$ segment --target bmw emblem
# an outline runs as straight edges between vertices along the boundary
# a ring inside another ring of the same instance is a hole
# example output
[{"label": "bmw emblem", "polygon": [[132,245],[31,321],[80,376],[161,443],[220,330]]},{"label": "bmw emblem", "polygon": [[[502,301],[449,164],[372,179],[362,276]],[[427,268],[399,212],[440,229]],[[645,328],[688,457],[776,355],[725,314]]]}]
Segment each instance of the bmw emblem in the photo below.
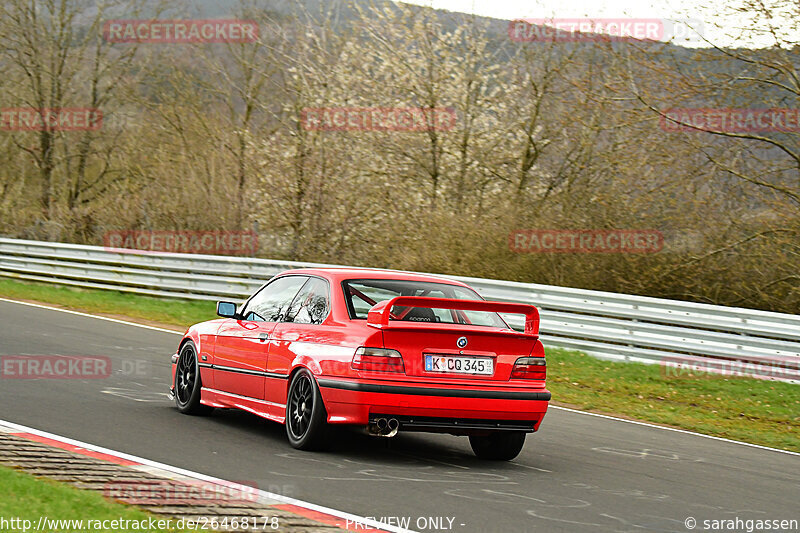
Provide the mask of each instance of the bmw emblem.
[{"label": "bmw emblem", "polygon": [[467,346],[468,342],[467,338],[463,336],[457,339],[457,345],[459,348],[463,348]]}]

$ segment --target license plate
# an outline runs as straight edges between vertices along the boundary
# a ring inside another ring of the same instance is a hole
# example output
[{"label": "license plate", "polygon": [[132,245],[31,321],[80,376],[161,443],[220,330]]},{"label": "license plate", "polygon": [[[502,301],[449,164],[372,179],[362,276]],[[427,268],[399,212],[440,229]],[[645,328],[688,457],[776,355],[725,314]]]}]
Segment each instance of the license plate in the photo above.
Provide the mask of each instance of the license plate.
[{"label": "license plate", "polygon": [[425,355],[425,370],[429,372],[452,373],[472,374],[481,375],[493,375],[493,359],[482,357],[453,356]]}]

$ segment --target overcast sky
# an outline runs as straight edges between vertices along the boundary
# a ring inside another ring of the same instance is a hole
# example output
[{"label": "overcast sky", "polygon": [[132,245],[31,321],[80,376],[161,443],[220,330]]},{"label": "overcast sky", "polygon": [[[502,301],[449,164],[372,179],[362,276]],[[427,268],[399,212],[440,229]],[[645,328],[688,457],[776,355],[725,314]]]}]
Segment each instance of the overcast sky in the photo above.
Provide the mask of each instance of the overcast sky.
[{"label": "overcast sky", "polygon": [[[738,0],[707,0],[700,2],[708,7],[699,7],[696,0],[666,0],[655,2],[647,0],[431,0],[401,0],[407,3],[430,6],[437,8],[511,20],[522,18],[562,18],[627,19],[631,18],[650,19],[666,19],[665,28],[669,28],[673,21],[681,21],[675,31],[686,32],[672,41],[687,46],[709,46],[692,31],[697,31],[714,44],[723,46],[762,47],[772,44],[769,40],[754,36],[743,38],[741,28],[752,27],[753,21],[743,17],[732,17],[730,6],[736,4]],[[786,31],[792,25],[794,32],[787,37],[795,42],[800,41],[796,22],[777,21],[776,25]],[[759,27],[764,28],[764,24],[756,23]]]}]

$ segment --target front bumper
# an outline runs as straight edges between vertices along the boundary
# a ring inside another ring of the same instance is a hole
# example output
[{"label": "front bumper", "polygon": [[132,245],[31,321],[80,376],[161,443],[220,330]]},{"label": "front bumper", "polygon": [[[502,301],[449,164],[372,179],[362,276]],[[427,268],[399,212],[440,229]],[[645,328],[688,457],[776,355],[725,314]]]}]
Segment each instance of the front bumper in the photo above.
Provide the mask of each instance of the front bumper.
[{"label": "front bumper", "polygon": [[171,357],[171,379],[170,383],[169,396],[170,400],[174,400],[175,389],[174,391],[175,383],[176,373],[178,357],[178,353],[174,353]]}]

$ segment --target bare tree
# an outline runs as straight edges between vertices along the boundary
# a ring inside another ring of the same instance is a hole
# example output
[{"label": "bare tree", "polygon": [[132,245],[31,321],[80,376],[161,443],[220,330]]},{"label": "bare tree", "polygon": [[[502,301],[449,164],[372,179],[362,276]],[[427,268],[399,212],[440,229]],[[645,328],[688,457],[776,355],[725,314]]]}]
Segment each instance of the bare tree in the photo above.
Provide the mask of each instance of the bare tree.
[{"label": "bare tree", "polygon": [[[135,48],[119,52],[112,51],[112,45],[102,41],[101,28],[107,14],[123,7],[135,12],[135,3],[104,2],[94,6],[75,0],[11,0],[0,5],[0,38],[10,74],[21,82],[10,89],[10,104],[43,113],[47,110],[58,110],[70,107],[98,109],[115,103],[124,73],[129,74]],[[38,200],[42,217],[50,222],[54,217],[54,211],[62,190],[66,190],[67,208],[72,209],[88,200],[86,196],[92,189],[94,199],[108,186],[108,154],[114,150],[113,140],[102,151],[94,146],[100,136],[92,131],[76,134],[45,126],[32,134],[22,134],[14,141],[17,148],[31,156],[38,170],[39,191]],[[89,169],[98,158],[100,162],[98,169],[88,176]],[[36,138],[33,144],[28,141],[32,136]]]}]

